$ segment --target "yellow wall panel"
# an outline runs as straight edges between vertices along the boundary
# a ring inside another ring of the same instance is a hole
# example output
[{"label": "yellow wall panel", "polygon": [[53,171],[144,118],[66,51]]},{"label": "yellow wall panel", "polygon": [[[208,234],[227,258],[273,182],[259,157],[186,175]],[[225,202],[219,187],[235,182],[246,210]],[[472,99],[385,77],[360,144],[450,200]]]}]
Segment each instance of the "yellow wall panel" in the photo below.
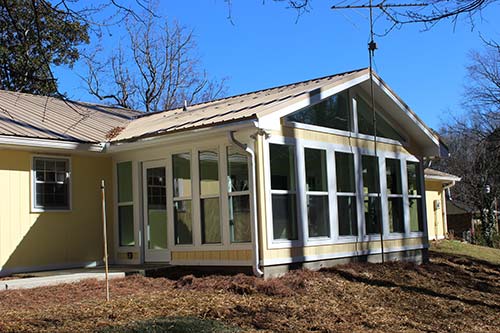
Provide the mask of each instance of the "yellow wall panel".
[{"label": "yellow wall panel", "polygon": [[[445,237],[447,232],[447,227],[443,218],[443,206],[446,202],[443,202],[443,196],[442,183],[438,181],[425,180],[426,194],[427,219],[428,229],[428,233],[429,239],[440,239]],[[434,209],[434,202],[437,201],[441,204],[439,209]]]},{"label": "yellow wall panel", "polygon": [[71,192],[72,210],[65,212],[31,212],[31,179],[30,175],[31,161],[34,155],[32,152],[0,149],[0,267],[6,271],[21,269],[38,268],[101,261],[103,256],[100,181],[104,179],[107,185],[107,210],[109,249],[112,254],[112,230],[113,212],[112,170],[110,158],[85,155],[62,155],[58,157],[71,157]]},{"label": "yellow wall panel", "polygon": [[172,261],[197,261],[195,262],[204,261],[220,261],[223,266],[224,262],[231,261],[247,261],[251,260],[252,256],[251,250],[222,250],[200,251],[177,251],[173,250],[171,254]]}]

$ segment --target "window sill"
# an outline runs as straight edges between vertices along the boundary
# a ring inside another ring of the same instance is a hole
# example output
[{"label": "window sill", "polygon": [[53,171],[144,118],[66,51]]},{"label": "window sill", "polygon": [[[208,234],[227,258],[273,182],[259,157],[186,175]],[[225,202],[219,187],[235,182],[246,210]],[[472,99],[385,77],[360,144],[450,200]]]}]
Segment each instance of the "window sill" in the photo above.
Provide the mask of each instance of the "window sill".
[{"label": "window sill", "polygon": [[71,213],[72,211],[73,210],[69,208],[65,209],[51,209],[35,208],[31,208],[30,213],[53,213]]}]

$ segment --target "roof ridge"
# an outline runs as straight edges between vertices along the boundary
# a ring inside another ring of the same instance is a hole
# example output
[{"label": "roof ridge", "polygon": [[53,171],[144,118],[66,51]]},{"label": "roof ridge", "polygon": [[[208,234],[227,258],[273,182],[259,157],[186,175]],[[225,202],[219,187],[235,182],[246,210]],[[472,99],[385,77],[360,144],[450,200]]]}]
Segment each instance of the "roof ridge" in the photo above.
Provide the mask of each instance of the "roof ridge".
[{"label": "roof ridge", "polygon": [[[367,67],[357,69],[339,73],[309,79],[295,82],[261,89],[244,93],[237,94],[216,99],[204,102],[197,103],[187,106],[190,107],[199,106],[203,104],[207,104],[217,102],[234,98],[248,95],[263,92],[269,90],[282,88],[299,84],[307,83],[308,82],[318,80],[322,80],[328,78],[360,72],[367,69]],[[137,118],[142,118],[147,117],[151,115],[154,115],[165,112],[170,112],[182,109],[182,107],[165,110],[146,113],[138,115]]]}]

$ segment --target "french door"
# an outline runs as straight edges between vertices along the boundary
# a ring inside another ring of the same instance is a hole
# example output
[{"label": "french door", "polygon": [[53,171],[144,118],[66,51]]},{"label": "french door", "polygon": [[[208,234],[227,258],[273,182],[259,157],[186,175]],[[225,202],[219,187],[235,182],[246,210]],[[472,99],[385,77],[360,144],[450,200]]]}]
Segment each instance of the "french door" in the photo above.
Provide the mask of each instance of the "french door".
[{"label": "french door", "polygon": [[144,240],[143,245],[145,262],[166,262],[170,261],[170,253],[168,249],[167,222],[167,209],[166,165],[165,161],[143,162],[143,216],[143,229]]}]

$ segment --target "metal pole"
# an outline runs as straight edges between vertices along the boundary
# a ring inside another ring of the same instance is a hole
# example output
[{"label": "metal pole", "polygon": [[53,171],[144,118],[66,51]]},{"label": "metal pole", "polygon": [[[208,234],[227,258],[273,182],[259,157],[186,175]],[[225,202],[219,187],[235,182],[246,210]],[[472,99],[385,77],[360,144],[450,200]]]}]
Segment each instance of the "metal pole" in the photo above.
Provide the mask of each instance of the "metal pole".
[{"label": "metal pole", "polygon": [[101,180],[101,185],[102,205],[103,227],[104,258],[105,272],[106,294],[106,300],[108,303],[110,299],[109,286],[109,277],[108,258],[107,235],[107,228],[106,211],[105,188],[105,184],[104,180]]}]

